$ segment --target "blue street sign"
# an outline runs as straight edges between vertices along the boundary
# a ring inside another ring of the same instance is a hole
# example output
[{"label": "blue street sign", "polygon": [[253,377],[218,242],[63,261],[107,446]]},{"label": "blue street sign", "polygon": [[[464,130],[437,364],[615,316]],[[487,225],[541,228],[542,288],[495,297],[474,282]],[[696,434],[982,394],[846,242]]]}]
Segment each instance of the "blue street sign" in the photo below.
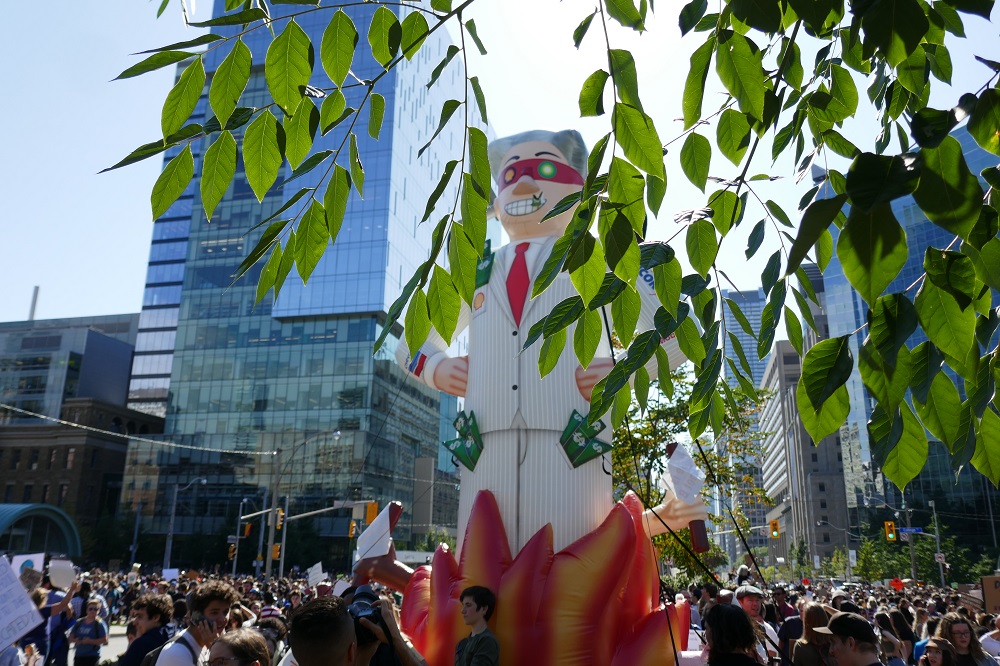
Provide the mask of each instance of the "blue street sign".
[{"label": "blue street sign", "polygon": [[902,533],[922,533],[922,527],[901,527],[897,530]]}]

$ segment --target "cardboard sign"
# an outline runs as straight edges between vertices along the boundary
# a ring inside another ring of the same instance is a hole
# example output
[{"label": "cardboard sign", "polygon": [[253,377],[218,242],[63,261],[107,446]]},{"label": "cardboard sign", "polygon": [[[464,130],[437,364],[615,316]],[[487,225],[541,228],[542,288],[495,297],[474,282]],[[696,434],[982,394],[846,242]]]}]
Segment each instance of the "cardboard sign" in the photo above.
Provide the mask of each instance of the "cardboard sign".
[{"label": "cardboard sign", "polygon": [[68,560],[62,560],[52,559],[49,564],[49,579],[53,587],[63,590],[68,590],[76,578],[76,572],[72,561]]},{"label": "cardboard sign", "polygon": [[18,640],[43,621],[42,617],[19,580],[18,576],[4,557],[0,557],[0,645],[7,646]]},{"label": "cardboard sign", "polygon": [[987,613],[996,613],[1000,612],[1000,576],[986,576],[981,578],[985,608]]}]

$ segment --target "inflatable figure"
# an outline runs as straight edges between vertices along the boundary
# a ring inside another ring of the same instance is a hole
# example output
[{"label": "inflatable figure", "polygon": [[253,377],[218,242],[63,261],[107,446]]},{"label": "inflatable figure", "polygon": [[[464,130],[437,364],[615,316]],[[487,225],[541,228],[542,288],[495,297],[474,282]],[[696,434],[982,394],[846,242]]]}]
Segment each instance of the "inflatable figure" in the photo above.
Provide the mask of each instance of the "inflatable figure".
[{"label": "inflatable figure", "polygon": [[[489,145],[490,164],[498,189],[493,208],[511,242],[482,258],[471,308],[464,302],[455,335],[468,329],[468,356],[449,356],[449,343],[433,332],[419,350],[410,353],[403,341],[397,349],[397,361],[428,386],[465,398],[464,410],[455,424],[461,437],[446,444],[462,465],[458,525],[458,536],[464,536],[473,503],[480,490],[492,491],[504,523],[511,552],[515,554],[544,526],[551,523],[556,551],[598,528],[612,507],[610,466],[611,434],[607,417],[593,427],[586,424],[592,389],[614,366],[607,340],[603,336],[594,359],[586,369],[580,366],[572,346],[567,344],[555,366],[543,379],[539,377],[538,362],[541,340],[521,351],[531,326],[544,317],[561,301],[577,294],[568,273],[562,271],[545,291],[531,299],[532,288],[554,244],[572,219],[573,209],[543,221],[555,204],[583,187],[588,153],[579,132],[568,130],[559,132],[531,131],[495,141]],[[642,304],[637,331],[650,330],[659,304],[650,278],[636,281]],[[673,336],[663,342],[672,370],[686,360]],[[696,498],[688,508],[689,519],[705,518],[704,506]],[[655,356],[647,369],[656,376]],[[566,332],[571,340],[575,323]],[[670,507],[684,511],[674,500]]]}]

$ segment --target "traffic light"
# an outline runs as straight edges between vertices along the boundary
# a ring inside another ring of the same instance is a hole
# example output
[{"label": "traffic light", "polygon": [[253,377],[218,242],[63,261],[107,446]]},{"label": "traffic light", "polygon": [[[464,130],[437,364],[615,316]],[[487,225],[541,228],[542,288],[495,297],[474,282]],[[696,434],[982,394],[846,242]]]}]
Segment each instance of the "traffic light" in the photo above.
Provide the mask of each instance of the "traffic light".
[{"label": "traffic light", "polygon": [[228,560],[234,560],[236,555],[236,544],[228,544]]},{"label": "traffic light", "polygon": [[276,514],[275,529],[279,530],[282,529],[283,524],[284,520],[284,510],[278,507]]},{"label": "traffic light", "polygon": [[368,501],[366,507],[366,515],[365,522],[370,525],[376,518],[378,514],[378,502],[374,501]]},{"label": "traffic light", "polygon": [[281,544],[274,544],[272,547],[272,559],[280,559]]},{"label": "traffic light", "polygon": [[770,537],[773,539],[777,539],[781,537],[779,522],[778,520],[771,520],[769,524],[770,524]]},{"label": "traffic light", "polygon": [[354,521],[355,520],[351,520],[349,524],[349,538],[354,538],[356,530],[356,525]]},{"label": "traffic light", "polygon": [[243,528],[243,537],[245,538],[250,536],[252,529],[252,523],[247,522],[249,523],[244,523]]},{"label": "traffic light", "polygon": [[896,529],[895,525],[893,521],[884,521],[884,531],[886,540],[890,542],[894,542],[897,540]]}]

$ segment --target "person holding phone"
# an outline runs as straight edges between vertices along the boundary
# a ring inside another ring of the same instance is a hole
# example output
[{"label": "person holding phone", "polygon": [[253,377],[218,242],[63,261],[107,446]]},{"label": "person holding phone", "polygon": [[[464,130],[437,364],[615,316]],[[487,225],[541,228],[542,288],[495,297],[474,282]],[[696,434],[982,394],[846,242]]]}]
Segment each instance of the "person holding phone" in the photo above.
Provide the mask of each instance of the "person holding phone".
[{"label": "person holding phone", "polygon": [[160,654],[155,666],[198,666],[207,664],[209,657],[209,649],[215,640],[226,630],[229,620],[231,606],[237,601],[238,596],[233,586],[218,580],[212,580],[197,587],[190,595],[189,605],[191,609],[189,626],[177,635],[173,642],[166,646]]}]

